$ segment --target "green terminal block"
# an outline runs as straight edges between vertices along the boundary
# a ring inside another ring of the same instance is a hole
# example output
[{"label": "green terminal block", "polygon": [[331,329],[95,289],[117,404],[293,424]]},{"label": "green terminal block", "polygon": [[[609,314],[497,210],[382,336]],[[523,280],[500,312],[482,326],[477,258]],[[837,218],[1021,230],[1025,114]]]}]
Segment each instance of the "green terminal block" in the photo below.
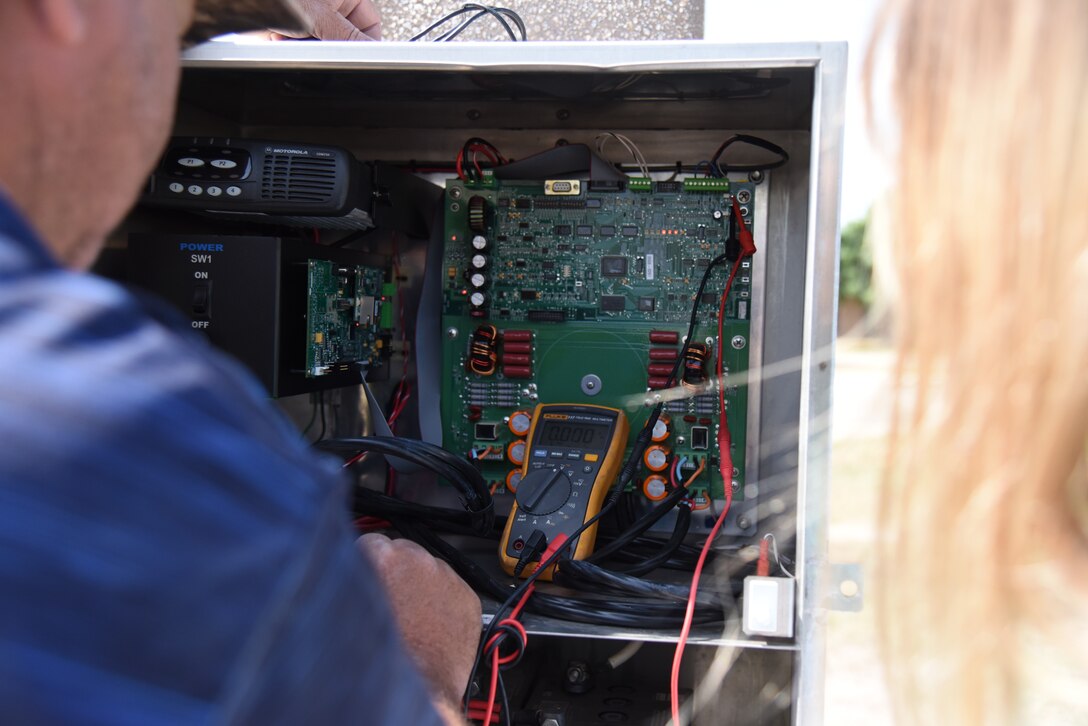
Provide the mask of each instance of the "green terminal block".
[{"label": "green terminal block", "polygon": [[652,180],[648,178],[641,178],[635,177],[628,180],[628,187],[631,191],[642,192],[652,192]]},{"label": "green terminal block", "polygon": [[397,293],[397,284],[394,282],[383,283],[382,290],[382,296],[385,303],[381,306],[380,325],[381,329],[391,329],[395,326],[394,319],[394,307],[395,297]]},{"label": "green terminal block", "polygon": [[484,169],[482,179],[478,180],[466,180],[465,184],[466,188],[477,189],[493,189],[498,187],[498,180],[494,177],[493,170],[489,169]]},{"label": "green terminal block", "polygon": [[717,192],[726,193],[730,191],[730,183],[728,179],[710,178],[688,178],[683,180],[683,189],[687,192]]}]

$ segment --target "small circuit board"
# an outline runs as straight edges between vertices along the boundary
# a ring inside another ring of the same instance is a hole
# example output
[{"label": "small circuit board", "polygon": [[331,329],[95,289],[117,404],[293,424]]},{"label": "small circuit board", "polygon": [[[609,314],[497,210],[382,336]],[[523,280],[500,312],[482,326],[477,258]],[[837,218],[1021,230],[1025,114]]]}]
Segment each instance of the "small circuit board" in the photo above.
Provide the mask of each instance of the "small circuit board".
[{"label": "small circuit board", "polygon": [[[442,409],[445,448],[479,459],[483,475],[500,490],[516,491],[530,415],[536,403],[589,404],[623,409],[630,420],[633,442],[657,396],[666,397],[665,414],[632,487],[651,502],[666,496],[671,476],[688,479],[703,461],[707,467],[691,485],[696,509],[708,509],[725,495],[717,464],[718,402],[716,358],[724,354],[725,399],[733,443],[733,497],[744,498],[748,397],[746,385],[730,385],[730,378],[742,378],[747,371],[753,259],[743,260],[724,308],[722,346],[718,339],[719,301],[732,265],[714,268],[702,299],[695,301],[696,290],[711,261],[734,244],[733,195],[750,230],[755,186],[720,179],[696,183],[632,180],[632,184],[542,181],[510,182],[486,178],[481,182],[449,181],[445,201],[445,249],[443,263],[444,370]],[[668,387],[669,376],[680,357],[692,309],[698,303],[695,333],[676,386]]]},{"label": "small circuit board", "polygon": [[384,272],[377,268],[355,265],[344,265],[326,260],[308,259],[308,288],[306,370],[307,377],[316,377],[349,370],[353,366],[371,367],[379,362],[382,343],[381,330],[384,308]]}]

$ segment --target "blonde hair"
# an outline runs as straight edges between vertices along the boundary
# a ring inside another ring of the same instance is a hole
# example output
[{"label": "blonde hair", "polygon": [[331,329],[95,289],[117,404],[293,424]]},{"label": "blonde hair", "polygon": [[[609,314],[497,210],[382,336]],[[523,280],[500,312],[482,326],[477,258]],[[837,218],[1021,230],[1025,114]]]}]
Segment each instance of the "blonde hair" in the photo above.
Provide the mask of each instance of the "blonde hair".
[{"label": "blonde hair", "polygon": [[897,182],[891,202],[891,241],[899,299],[895,301],[899,389],[912,391],[898,402],[881,511],[879,607],[893,703],[901,720],[914,723],[973,724],[1015,722],[1024,716],[1035,649],[1024,646],[1040,633],[1079,669],[1085,656],[1063,638],[1088,628],[1088,477],[1085,458],[1088,439],[1088,0],[890,0],[881,16],[867,65],[870,98],[882,95],[874,83],[881,70],[880,40],[892,40],[892,96],[898,133]]}]

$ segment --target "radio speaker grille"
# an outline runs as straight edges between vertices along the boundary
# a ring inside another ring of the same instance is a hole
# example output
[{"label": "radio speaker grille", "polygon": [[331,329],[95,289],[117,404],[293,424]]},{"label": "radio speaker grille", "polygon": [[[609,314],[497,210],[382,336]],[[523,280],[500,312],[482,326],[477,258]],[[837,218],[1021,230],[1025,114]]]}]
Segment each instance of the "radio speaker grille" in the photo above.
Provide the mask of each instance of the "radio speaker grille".
[{"label": "radio speaker grille", "polygon": [[334,195],[337,172],[337,163],[335,159],[304,157],[289,155],[269,155],[265,160],[261,189],[261,196],[263,200],[322,203],[327,201]]}]

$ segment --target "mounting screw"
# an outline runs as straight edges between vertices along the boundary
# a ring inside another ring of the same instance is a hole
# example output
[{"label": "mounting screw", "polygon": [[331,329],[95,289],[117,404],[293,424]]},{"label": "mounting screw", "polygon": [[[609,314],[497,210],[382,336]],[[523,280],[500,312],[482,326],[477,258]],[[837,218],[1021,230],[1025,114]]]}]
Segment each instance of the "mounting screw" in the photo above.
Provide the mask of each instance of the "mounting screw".
[{"label": "mounting screw", "polygon": [[749,173],[749,180],[754,183],[758,184],[762,182],[764,178],[764,173],[759,170],[755,170]]},{"label": "mounting screw", "polygon": [[595,374],[586,374],[581,381],[581,389],[584,394],[588,396],[596,396],[601,392],[602,386],[602,381],[600,377]]},{"label": "mounting screw", "polygon": [[739,481],[735,480],[732,480],[731,484],[731,488],[733,491],[735,493],[739,491],[740,487]]},{"label": "mounting screw", "polygon": [[450,204],[450,211],[455,213],[460,211],[460,207],[459,203],[455,202]]},{"label": "mounting screw", "polygon": [[737,518],[737,527],[742,530],[746,529],[750,526],[750,522],[748,518],[743,516]]},{"label": "mounting screw", "polygon": [[454,327],[449,327],[446,332],[447,337],[452,340],[457,338],[459,333],[458,329]]},{"label": "mounting screw", "polygon": [[452,187],[449,192],[452,199],[460,199],[463,191],[461,187]]},{"label": "mounting screw", "polygon": [[746,345],[746,339],[742,336],[738,335],[731,338],[731,344],[734,349],[739,350],[743,349]]},{"label": "mounting screw", "polygon": [[565,677],[564,689],[569,693],[578,694],[582,694],[588,692],[592,687],[592,677],[588,666],[585,662],[579,661],[570,661],[567,666]]},{"label": "mounting screw", "polygon": [[469,109],[466,114],[467,118],[472,121],[476,121],[480,119],[482,114],[478,109]]},{"label": "mounting screw", "polygon": [[713,219],[717,220],[721,220],[724,216],[723,210],[715,209],[712,214]]},{"label": "mounting screw", "polygon": [[567,109],[559,109],[556,113],[556,118],[561,121],[567,121],[570,117],[570,111]]}]

